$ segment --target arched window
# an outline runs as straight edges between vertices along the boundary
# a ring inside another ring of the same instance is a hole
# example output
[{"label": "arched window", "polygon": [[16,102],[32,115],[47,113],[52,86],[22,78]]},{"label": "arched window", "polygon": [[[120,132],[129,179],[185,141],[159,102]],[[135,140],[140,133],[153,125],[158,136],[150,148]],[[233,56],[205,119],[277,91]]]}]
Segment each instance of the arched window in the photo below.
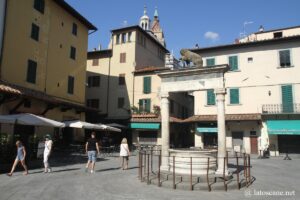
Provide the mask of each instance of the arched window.
[{"label": "arched window", "polygon": [[142,27],[144,30],[144,23],[142,23]]}]

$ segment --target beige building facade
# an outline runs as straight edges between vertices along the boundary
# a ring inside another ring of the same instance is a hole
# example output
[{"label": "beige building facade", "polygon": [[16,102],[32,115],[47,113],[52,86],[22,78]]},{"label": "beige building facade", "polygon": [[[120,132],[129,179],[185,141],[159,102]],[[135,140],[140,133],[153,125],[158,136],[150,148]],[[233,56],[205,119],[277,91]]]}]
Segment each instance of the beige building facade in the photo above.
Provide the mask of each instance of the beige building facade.
[{"label": "beige building facade", "polygon": [[[299,122],[300,83],[299,75],[300,71],[300,62],[298,54],[300,53],[300,31],[299,27],[292,27],[290,28],[273,30],[264,32],[255,33],[256,39],[252,41],[246,41],[243,39],[235,44],[195,49],[191,49],[195,52],[203,56],[204,66],[211,67],[222,64],[228,64],[231,70],[225,74],[225,86],[227,90],[227,94],[225,99],[227,143],[227,148],[250,153],[256,153],[269,147],[271,155],[278,155],[287,151],[299,153],[299,144],[295,141],[299,140],[299,128],[296,124]],[[204,92],[195,92],[195,116],[185,121],[191,121],[196,122],[196,131],[195,142],[197,146],[214,145],[211,141],[216,139],[213,129],[209,129],[205,130],[205,128],[216,128],[215,117],[217,110],[215,103],[214,88]],[[285,123],[290,123],[293,128],[294,132],[289,127],[285,127]],[[280,126],[287,131],[278,130],[274,126]]]},{"label": "beige building facade", "polygon": [[[126,131],[131,135],[133,143],[139,143],[139,132],[147,131],[144,134],[150,139],[145,139],[145,143],[160,144],[159,139],[160,122],[159,118],[160,96],[159,98],[160,86],[160,79],[155,72],[156,70],[167,70],[178,66],[175,58],[171,56],[165,46],[164,35],[160,26],[157,10],[156,10],[152,24],[145,7],[144,14],[140,20],[139,26],[130,26],[112,30],[110,43],[108,50],[95,50],[88,53],[87,72],[88,87],[86,93],[87,106],[101,109],[101,114],[97,116],[88,116],[87,120],[94,122],[120,123],[130,128]],[[173,105],[173,111],[174,123],[180,122],[180,118],[187,116],[189,111],[193,112],[193,109],[188,109],[183,99],[187,99],[192,98],[186,94],[178,94],[174,96],[176,100],[172,101]],[[148,127],[142,127],[148,119]],[[145,122],[141,119],[145,118]]]}]

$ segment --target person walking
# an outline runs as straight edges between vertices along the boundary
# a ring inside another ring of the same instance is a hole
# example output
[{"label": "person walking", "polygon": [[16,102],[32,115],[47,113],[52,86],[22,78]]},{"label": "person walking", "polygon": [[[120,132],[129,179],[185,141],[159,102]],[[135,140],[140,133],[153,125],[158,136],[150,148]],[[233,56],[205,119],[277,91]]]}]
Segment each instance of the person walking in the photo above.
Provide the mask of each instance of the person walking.
[{"label": "person walking", "polygon": [[121,167],[124,171],[124,169],[128,169],[128,164],[130,153],[128,145],[127,140],[126,138],[123,138],[120,146],[120,155],[121,161],[122,165],[121,163]]},{"label": "person walking", "polygon": [[50,172],[48,173],[52,172],[51,168],[49,164],[49,158],[52,150],[53,140],[52,142],[51,137],[48,133],[45,137],[45,141],[44,156],[43,154],[44,158],[43,160],[44,164],[44,173]]},{"label": "person walking", "polygon": [[22,142],[18,140],[16,143],[17,150],[17,154],[16,158],[14,162],[11,170],[10,173],[6,174],[9,176],[12,176],[14,171],[15,171],[15,169],[19,162],[20,162],[23,167],[25,171],[23,174],[23,175],[27,175],[28,173],[28,169],[25,163],[26,153],[25,147],[23,146]]},{"label": "person walking", "polygon": [[[91,138],[89,139],[88,140],[85,146],[86,153],[88,154],[88,162],[87,162],[85,171],[88,172],[89,168],[91,171],[89,172],[94,173],[95,164],[96,160],[96,155],[99,154],[100,154],[99,147],[97,140],[95,137],[95,132],[92,132],[91,134]],[[96,150],[97,152],[97,153],[96,154]]]}]

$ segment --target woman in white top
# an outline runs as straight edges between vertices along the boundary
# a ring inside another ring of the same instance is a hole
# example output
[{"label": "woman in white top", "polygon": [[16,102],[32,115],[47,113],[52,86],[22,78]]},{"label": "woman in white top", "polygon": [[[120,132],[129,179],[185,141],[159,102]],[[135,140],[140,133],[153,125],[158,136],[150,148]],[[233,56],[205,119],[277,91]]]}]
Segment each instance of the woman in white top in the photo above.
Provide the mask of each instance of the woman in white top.
[{"label": "woman in white top", "polygon": [[128,162],[130,154],[129,148],[128,146],[127,139],[125,138],[123,138],[120,146],[120,157],[122,161],[122,165],[121,166],[123,170],[126,169],[128,169]]},{"label": "woman in white top", "polygon": [[51,170],[48,160],[51,153],[52,147],[53,141],[52,143],[51,136],[47,134],[45,137],[45,142],[44,157],[44,173],[51,172]]}]

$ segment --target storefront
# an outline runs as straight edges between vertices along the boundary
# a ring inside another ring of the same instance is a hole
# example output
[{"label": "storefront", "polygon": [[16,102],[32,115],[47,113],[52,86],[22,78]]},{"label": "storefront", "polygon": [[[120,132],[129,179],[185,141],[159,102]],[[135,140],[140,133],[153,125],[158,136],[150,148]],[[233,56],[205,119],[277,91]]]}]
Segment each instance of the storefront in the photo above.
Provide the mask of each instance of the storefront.
[{"label": "storefront", "polygon": [[138,145],[160,145],[160,137],[161,139],[160,132],[160,123],[130,123],[129,127],[130,127],[131,130],[132,128],[133,144]]},{"label": "storefront", "polygon": [[204,148],[210,148],[217,147],[218,139],[217,131],[218,132],[216,127],[198,127],[197,130],[197,132],[203,135],[203,140]]},{"label": "storefront", "polygon": [[278,146],[279,153],[300,153],[300,120],[268,120],[267,123],[268,134],[272,137],[277,136]]}]

